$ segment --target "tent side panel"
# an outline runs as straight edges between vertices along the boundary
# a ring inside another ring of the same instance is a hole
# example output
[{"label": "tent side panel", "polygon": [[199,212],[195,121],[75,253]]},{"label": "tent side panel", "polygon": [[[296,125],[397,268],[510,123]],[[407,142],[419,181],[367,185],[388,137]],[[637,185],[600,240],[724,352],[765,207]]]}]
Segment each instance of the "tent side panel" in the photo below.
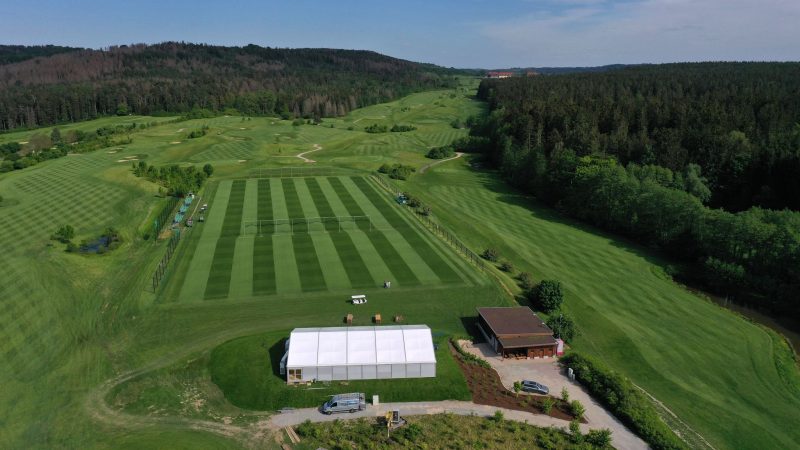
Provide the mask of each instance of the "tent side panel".
[{"label": "tent side panel", "polygon": [[362,375],[363,379],[376,379],[378,378],[377,373],[377,366],[375,365],[365,365],[363,366],[362,367]]},{"label": "tent side panel", "polygon": [[416,378],[421,376],[421,364],[416,364],[410,363],[406,365],[406,376],[409,378]]},{"label": "tent side panel", "polygon": [[333,379],[333,374],[332,367],[318,367],[317,370],[317,379],[321,381],[332,381]]},{"label": "tent side panel", "polygon": [[406,378],[406,365],[404,364],[393,364],[391,369],[392,371],[392,378]]},{"label": "tent side panel", "polygon": [[346,380],[348,379],[348,375],[347,366],[333,366],[332,371],[332,379],[335,380]]},{"label": "tent side panel", "polygon": [[421,364],[421,377],[435,377],[436,375],[436,364],[434,363],[428,363],[426,364]]},{"label": "tent side panel", "polygon": [[388,364],[382,364],[377,366],[377,378],[380,379],[387,379],[392,377],[392,366]]},{"label": "tent side panel", "polygon": [[362,374],[362,367],[360,366],[348,366],[347,369],[347,379],[350,380],[356,380],[363,379]]}]

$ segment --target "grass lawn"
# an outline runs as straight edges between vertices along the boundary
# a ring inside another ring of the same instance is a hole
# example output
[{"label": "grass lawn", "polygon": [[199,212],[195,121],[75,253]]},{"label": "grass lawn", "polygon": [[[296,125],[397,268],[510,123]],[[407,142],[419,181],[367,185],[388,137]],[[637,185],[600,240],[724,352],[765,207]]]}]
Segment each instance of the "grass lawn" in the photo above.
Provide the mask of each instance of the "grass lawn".
[{"label": "grass lawn", "polygon": [[[248,299],[257,296],[326,291],[348,293],[382,289],[383,281],[390,280],[394,289],[451,284],[474,284],[472,270],[449,249],[432,238],[381,191],[364,177],[316,177],[312,178],[287,178],[222,180],[210,201],[206,222],[195,227],[198,238],[190,241],[188,253],[194,252],[173,282],[183,286],[176,299],[186,302],[228,298]],[[277,219],[292,220],[292,225],[269,222]],[[360,217],[369,219],[350,221],[347,217]],[[265,217],[268,222],[259,224],[257,217]],[[175,299],[165,296],[167,302]]]},{"label": "grass lawn", "polygon": [[436,338],[437,377],[433,378],[419,378],[384,380],[366,380],[343,382],[321,382],[306,386],[287,386],[284,375],[280,375],[278,369],[280,360],[284,353],[284,342],[290,330],[245,337],[228,342],[218,347],[211,353],[210,366],[211,379],[217,384],[231,403],[242,408],[258,410],[275,410],[285,407],[313,407],[321,405],[332,395],[347,392],[364,392],[368,398],[378,394],[382,402],[393,402],[435,400],[469,400],[471,396],[464,377],[449,351],[446,336]]},{"label": "grass lawn", "polygon": [[574,347],[598,357],[648,391],[718,448],[792,448],[800,444],[800,427],[796,426],[800,404],[796,368],[786,370],[785,360],[791,360],[788,348],[771,332],[694,295],[671,281],[661,268],[666,264],[647,250],[567,219],[504,185],[495,174],[471,170],[466,160],[456,160],[439,166],[408,184],[408,189],[431,205],[436,216],[477,252],[493,246],[519,270],[532,273],[536,279],[555,279],[562,282],[566,297],[566,311],[576,319],[581,334],[574,343]]}]

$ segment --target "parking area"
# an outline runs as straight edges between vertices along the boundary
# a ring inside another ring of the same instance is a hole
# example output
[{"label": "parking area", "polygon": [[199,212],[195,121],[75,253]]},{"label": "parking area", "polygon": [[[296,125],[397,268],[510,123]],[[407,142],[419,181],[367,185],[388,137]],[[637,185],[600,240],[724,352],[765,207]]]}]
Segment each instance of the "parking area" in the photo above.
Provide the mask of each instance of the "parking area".
[{"label": "parking area", "polygon": [[497,372],[503,384],[507,389],[512,390],[515,381],[529,380],[536,381],[547,386],[553,396],[560,397],[562,388],[566,387],[570,396],[570,400],[578,400],[585,406],[586,412],[584,416],[588,422],[589,428],[609,428],[612,432],[613,444],[616,448],[625,449],[648,449],[647,444],[635,435],[597,402],[591,398],[587,391],[576,382],[571,381],[558,363],[556,358],[518,359],[504,359],[497,355],[488,344],[474,344],[462,340],[462,348],[467,351],[486,360]]}]

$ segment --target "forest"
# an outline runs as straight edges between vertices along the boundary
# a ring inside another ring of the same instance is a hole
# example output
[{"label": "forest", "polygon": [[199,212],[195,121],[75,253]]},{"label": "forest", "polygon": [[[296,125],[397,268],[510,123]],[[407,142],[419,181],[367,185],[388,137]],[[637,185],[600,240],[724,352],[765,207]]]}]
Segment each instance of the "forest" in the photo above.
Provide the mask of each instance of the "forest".
[{"label": "forest", "polygon": [[390,100],[421,90],[455,86],[457,71],[393,58],[369,51],[322,49],[284,49],[255,46],[233,47],[167,42],[153,45],[114,46],[104,50],[31,48],[25,49],[0,49],[0,77],[0,131],[78,121],[114,114],[182,114],[195,109],[205,109],[217,112],[234,109],[241,114],[313,118],[341,116],[356,108]]},{"label": "forest", "polygon": [[681,172],[690,163],[699,165],[712,193],[709,205],[733,211],[743,210],[753,206],[800,209],[800,142],[800,63],[697,63],[633,66],[602,72],[483,81],[478,96],[490,102],[492,109],[504,108],[510,135],[529,148],[539,148],[548,157],[558,145],[571,149],[578,155],[613,155],[621,164],[657,165]]},{"label": "forest", "polygon": [[728,63],[639,66],[604,73],[550,76],[482,81],[478,96],[490,103],[490,114],[471,128],[472,138],[460,143],[460,151],[482,151],[510,183],[571,216],[662,250],[679,263],[666,268],[669,275],[747,304],[800,318],[800,217],[798,201],[800,165],[800,96],[800,64],[751,64]]}]

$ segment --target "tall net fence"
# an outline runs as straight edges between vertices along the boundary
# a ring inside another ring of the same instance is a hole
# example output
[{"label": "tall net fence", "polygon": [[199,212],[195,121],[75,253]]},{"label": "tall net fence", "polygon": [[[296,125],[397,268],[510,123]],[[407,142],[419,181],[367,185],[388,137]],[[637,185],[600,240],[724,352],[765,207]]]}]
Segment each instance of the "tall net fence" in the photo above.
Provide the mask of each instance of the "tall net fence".
[{"label": "tall net fence", "polygon": [[338,216],[336,217],[317,217],[261,220],[255,219],[242,220],[241,236],[280,234],[311,233],[316,232],[338,232],[352,230],[372,231],[378,228],[369,216]]}]

